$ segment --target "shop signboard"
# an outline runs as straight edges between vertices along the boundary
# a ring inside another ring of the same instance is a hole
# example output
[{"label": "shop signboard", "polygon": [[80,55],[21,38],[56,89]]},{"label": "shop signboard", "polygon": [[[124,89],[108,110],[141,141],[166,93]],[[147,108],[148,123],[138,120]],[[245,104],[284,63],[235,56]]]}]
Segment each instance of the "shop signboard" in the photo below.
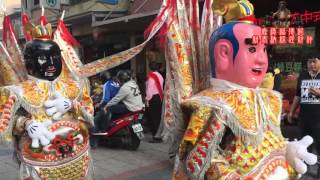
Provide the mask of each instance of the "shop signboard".
[{"label": "shop signboard", "polygon": [[271,67],[273,67],[273,69],[278,68],[280,71],[281,72],[287,73],[296,72],[298,73],[301,72],[302,68],[302,62],[283,61],[279,60],[281,61],[277,61],[271,64]]},{"label": "shop signboard", "polygon": [[60,9],[61,1],[59,0],[41,0],[41,1],[40,5],[47,9]]}]

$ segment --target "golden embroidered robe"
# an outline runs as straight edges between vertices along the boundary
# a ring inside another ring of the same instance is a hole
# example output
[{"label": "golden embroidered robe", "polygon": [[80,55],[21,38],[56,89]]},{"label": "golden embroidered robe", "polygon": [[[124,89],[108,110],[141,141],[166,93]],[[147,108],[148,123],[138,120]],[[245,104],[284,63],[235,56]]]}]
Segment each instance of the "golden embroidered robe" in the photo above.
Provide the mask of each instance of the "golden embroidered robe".
[{"label": "golden embroidered robe", "polygon": [[213,79],[211,88],[203,91],[188,100],[181,105],[185,116],[184,119],[189,122],[182,141],[180,145],[179,154],[176,161],[173,179],[201,179],[205,177],[208,179],[263,179],[282,177],[294,178],[296,174],[293,169],[286,160],[286,142],[281,133],[280,126],[281,104],[281,95],[274,91],[266,89],[252,89],[243,87],[223,80]]},{"label": "golden embroidered robe", "polygon": [[[2,141],[9,142],[15,139],[17,156],[21,162],[20,169],[20,178],[45,179],[89,179],[93,178],[92,160],[89,153],[89,134],[88,127],[92,125],[93,115],[93,108],[92,101],[89,95],[88,84],[86,80],[76,80],[68,76],[62,75],[52,82],[32,78],[20,84],[1,88],[0,93],[1,97],[0,102],[0,133]],[[28,118],[40,122],[50,121],[54,122],[47,129],[55,134],[55,138],[46,147],[34,148],[31,147],[31,139],[24,129],[24,124],[22,123],[24,118]],[[53,121],[51,117],[46,114],[43,104],[56,91],[73,102],[74,107],[62,116],[61,120]],[[21,109],[24,109],[25,113],[19,113]]]}]

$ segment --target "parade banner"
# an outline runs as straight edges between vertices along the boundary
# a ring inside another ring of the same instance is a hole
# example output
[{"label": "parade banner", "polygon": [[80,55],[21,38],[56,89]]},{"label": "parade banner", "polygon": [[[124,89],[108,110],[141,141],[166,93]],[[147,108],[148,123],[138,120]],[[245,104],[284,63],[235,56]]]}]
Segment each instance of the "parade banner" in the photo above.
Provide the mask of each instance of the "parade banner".
[{"label": "parade banner", "polygon": [[148,36],[144,42],[136,46],[129,49],[110,56],[99,59],[87,64],[83,65],[81,62],[79,57],[73,48],[75,43],[71,43],[68,39],[72,39],[69,32],[64,28],[63,22],[59,24],[56,33],[55,31],[54,39],[59,45],[63,49],[62,56],[69,70],[76,76],[82,78],[86,78],[92,76],[109,69],[113,68],[130,60],[135,56],[142,51],[145,46],[155,35],[164,24],[165,23],[169,13],[166,3],[164,3],[160,9],[158,16],[158,20],[153,24],[150,32]]}]

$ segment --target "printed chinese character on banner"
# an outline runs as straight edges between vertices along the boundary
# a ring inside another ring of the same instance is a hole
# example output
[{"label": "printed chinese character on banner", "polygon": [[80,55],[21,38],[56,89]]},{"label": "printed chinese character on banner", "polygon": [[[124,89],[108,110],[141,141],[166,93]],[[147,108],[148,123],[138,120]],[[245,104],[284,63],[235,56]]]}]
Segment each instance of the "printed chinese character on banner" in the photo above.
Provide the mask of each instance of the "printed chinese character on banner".
[{"label": "printed chinese character on banner", "polygon": [[295,44],[295,37],[293,36],[289,36],[288,39],[288,44]]},{"label": "printed chinese character on banner", "polygon": [[277,40],[276,36],[272,35],[270,35],[270,44],[273,44],[271,45],[276,44],[277,44]]},{"label": "printed chinese character on banner", "polygon": [[292,72],[293,70],[293,62],[286,62],[285,65],[285,72]]},{"label": "printed chinese character on banner", "polygon": [[261,36],[268,36],[268,29],[266,28],[262,28],[261,31]]},{"label": "printed chinese character on banner", "polygon": [[318,12],[313,12],[313,22],[318,23],[316,22],[320,21],[320,11],[316,11]]},{"label": "printed chinese character on banner", "polygon": [[304,36],[298,36],[297,39],[297,44],[303,44],[304,42]]},{"label": "printed chinese character on banner", "polygon": [[277,34],[277,29],[273,27],[271,27],[270,30],[270,36],[276,36]]},{"label": "printed chinese character on banner", "polygon": [[282,45],[287,43],[286,34],[286,28],[279,28],[279,44],[281,44]]},{"label": "printed chinese character on banner", "polygon": [[313,37],[311,35],[307,35],[306,38],[306,44],[310,45],[313,44]]},{"label": "printed chinese character on banner", "polygon": [[300,62],[294,62],[293,67],[293,69],[294,71],[299,73],[300,71],[301,73],[302,67],[302,63]]},{"label": "printed chinese character on banner", "polygon": [[279,36],[279,44],[282,45],[286,44],[287,43],[286,38],[286,36]]},{"label": "printed chinese character on banner", "polygon": [[289,28],[288,29],[288,36],[295,36],[295,28],[291,28],[293,27]]},{"label": "printed chinese character on banner", "polygon": [[261,39],[261,44],[268,44],[268,36],[262,36]]},{"label": "printed chinese character on banner", "polygon": [[279,36],[286,36],[287,35],[286,30],[286,28],[279,28]]},{"label": "printed chinese character on banner", "polygon": [[304,36],[304,28],[297,28],[297,36]]},{"label": "printed chinese character on banner", "polygon": [[302,21],[306,23],[310,22],[311,20],[312,22],[313,17],[313,13],[311,12],[305,11],[305,13],[300,15],[301,22]]},{"label": "printed chinese character on banner", "polygon": [[295,24],[298,19],[300,19],[300,13],[294,12],[296,13],[292,13],[291,16],[291,23],[294,24]]}]

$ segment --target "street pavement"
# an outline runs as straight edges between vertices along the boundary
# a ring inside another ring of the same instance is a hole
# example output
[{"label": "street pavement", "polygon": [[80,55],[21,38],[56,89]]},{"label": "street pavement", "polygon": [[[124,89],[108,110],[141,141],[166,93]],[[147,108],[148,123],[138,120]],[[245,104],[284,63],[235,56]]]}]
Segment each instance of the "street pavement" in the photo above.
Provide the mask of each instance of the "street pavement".
[{"label": "street pavement", "polygon": [[[95,179],[98,180],[167,180],[171,179],[172,165],[169,161],[167,156],[168,144],[162,143],[157,143],[153,144],[147,142],[151,139],[150,135],[146,135],[146,138],[142,141],[138,151],[130,151],[119,149],[113,149],[105,147],[100,147],[91,151],[94,160],[95,172]],[[14,180],[18,179],[18,165],[12,160],[12,151],[7,147],[3,145],[0,145],[0,180]],[[306,175],[301,178],[303,180],[314,180],[317,171],[315,166],[312,166]]]},{"label": "street pavement", "polygon": [[[168,144],[162,143],[147,143],[152,138],[147,134],[145,138],[141,143],[137,151],[131,151],[119,149],[113,149],[105,147],[99,147],[91,151],[94,160],[95,174],[95,179],[98,180],[150,180],[148,179],[157,180],[166,180],[171,179],[172,165],[169,161],[167,153],[168,151]],[[18,179],[18,166],[12,158],[12,151],[7,147],[3,145],[0,145],[0,180],[14,180]]]}]

